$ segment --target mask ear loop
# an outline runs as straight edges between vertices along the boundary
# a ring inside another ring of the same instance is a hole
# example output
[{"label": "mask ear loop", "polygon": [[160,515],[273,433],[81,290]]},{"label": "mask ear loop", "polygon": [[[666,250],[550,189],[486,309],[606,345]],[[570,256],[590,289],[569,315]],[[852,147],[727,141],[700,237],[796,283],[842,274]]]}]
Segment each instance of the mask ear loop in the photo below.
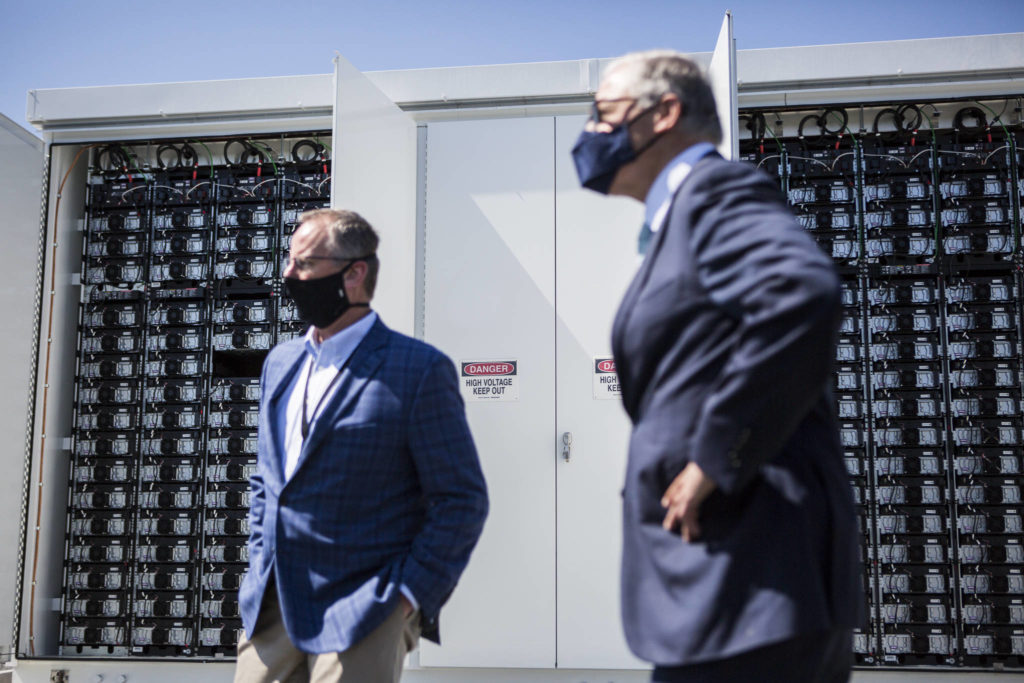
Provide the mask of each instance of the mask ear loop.
[{"label": "mask ear loop", "polygon": [[[634,150],[634,158],[637,158],[645,152],[657,142],[662,137],[670,131],[664,131],[656,134],[639,148]],[[660,100],[647,108],[636,117],[628,122],[624,122],[619,125],[624,125],[627,129],[634,123],[659,107],[664,100]],[[682,117],[684,110],[682,102],[680,100],[680,118]]]},{"label": "mask ear loop", "polygon": [[[358,261],[362,261],[368,264],[371,261],[376,261],[377,257],[375,253],[372,253],[364,257],[352,259],[348,266],[347,266],[340,272],[344,272]],[[344,296],[350,308],[357,307],[361,307],[370,308],[370,302],[351,302],[348,298],[347,293]]]}]

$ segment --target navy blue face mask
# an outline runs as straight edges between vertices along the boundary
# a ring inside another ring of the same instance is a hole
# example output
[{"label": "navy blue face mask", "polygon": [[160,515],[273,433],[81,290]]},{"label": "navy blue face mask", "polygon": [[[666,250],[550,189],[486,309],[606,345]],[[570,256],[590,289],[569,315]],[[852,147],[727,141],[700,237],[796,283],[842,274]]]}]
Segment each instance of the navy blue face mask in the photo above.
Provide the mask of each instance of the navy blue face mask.
[{"label": "navy blue face mask", "polygon": [[608,194],[611,185],[619,169],[634,160],[656,142],[660,135],[655,136],[638,150],[634,150],[629,135],[629,127],[636,121],[655,109],[661,103],[656,103],[631,120],[622,122],[606,133],[583,130],[572,149],[572,154],[578,177],[582,186],[602,194]]}]

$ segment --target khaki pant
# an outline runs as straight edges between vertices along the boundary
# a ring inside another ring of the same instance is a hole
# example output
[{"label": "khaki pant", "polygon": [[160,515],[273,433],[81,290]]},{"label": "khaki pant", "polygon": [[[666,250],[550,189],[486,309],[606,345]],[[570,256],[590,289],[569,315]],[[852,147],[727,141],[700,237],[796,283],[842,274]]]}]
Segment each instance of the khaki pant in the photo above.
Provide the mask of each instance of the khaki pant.
[{"label": "khaki pant", "polygon": [[234,683],[397,683],[401,677],[405,655],[417,646],[420,633],[419,613],[415,611],[406,618],[401,605],[380,625],[366,637],[342,653],[309,654],[296,649],[285,631],[273,583],[267,589],[252,640],[242,635],[239,641]]}]

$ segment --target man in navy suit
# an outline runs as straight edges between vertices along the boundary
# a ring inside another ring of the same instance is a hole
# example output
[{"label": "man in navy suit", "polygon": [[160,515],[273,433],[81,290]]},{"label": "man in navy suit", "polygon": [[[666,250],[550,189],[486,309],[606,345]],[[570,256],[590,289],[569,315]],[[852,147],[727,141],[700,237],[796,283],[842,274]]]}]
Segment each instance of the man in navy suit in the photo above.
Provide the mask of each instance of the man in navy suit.
[{"label": "man in navy suit", "polygon": [[853,628],[861,624],[863,598],[854,505],[841,453],[829,384],[840,314],[839,284],[830,260],[797,224],[772,180],[749,165],[722,160],[713,147],[722,136],[710,88],[696,64],[673,51],[627,54],[608,67],[594,101],[593,114],[572,153],[583,185],[600,192],[630,196],[646,204],[646,218],[638,244],[644,258],[614,321],[612,345],[626,409],[633,423],[624,493],[624,549],[622,567],[622,616],[628,643],[636,655],[655,664],[653,681],[830,683],[849,680]]},{"label": "man in navy suit", "polygon": [[386,683],[399,680],[405,655],[422,636],[437,640],[437,617],[466,565],[481,532],[488,508],[485,484],[467,423],[453,363],[434,347],[389,330],[369,307],[376,283],[378,235],[362,217],[350,211],[318,210],[302,215],[284,275],[286,291],[310,326],[306,336],[278,345],[267,356],[261,380],[258,468],[251,481],[249,568],[238,595],[245,632],[239,643],[235,683],[298,682]]}]

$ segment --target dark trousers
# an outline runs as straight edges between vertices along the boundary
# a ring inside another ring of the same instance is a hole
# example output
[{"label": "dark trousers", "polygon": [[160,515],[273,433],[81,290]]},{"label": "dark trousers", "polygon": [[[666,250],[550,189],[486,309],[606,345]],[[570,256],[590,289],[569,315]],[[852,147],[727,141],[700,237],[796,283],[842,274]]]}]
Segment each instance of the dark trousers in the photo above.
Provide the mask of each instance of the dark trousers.
[{"label": "dark trousers", "polygon": [[749,651],[729,658],[676,667],[655,667],[652,677],[653,683],[815,683],[845,683],[849,680],[853,662],[851,629],[812,633]]}]

